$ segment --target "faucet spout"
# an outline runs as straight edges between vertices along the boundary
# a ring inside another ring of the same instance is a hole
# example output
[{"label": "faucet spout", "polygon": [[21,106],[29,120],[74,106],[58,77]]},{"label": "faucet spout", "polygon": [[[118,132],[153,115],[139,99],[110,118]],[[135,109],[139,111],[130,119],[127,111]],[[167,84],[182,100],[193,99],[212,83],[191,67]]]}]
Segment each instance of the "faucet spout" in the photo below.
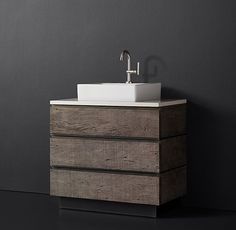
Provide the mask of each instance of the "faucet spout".
[{"label": "faucet spout", "polygon": [[124,59],[125,53],[127,56],[127,60],[130,60],[131,57],[129,52],[127,50],[123,50],[120,56],[120,61],[124,61]]},{"label": "faucet spout", "polygon": [[127,72],[126,70],[127,75],[127,79],[126,83],[132,83],[131,80],[131,74],[134,74],[139,75],[139,63],[137,63],[137,70],[131,70],[131,57],[129,52],[127,51],[129,50],[123,50],[120,56],[120,61],[124,61],[125,54],[127,57]]}]

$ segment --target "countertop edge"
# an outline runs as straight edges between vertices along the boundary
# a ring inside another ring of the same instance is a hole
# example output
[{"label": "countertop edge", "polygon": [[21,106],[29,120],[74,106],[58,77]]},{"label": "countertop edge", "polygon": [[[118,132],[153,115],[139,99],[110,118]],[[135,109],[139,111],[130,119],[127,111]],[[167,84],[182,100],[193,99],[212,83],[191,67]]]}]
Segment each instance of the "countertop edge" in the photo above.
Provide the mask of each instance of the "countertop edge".
[{"label": "countertop edge", "polygon": [[51,100],[50,101],[50,105],[62,105],[81,106],[99,106],[126,107],[162,107],[176,105],[182,104],[186,104],[188,100],[184,99],[167,99],[159,101],[153,101],[135,102],[115,101],[78,101],[77,98],[71,98],[71,99]]}]

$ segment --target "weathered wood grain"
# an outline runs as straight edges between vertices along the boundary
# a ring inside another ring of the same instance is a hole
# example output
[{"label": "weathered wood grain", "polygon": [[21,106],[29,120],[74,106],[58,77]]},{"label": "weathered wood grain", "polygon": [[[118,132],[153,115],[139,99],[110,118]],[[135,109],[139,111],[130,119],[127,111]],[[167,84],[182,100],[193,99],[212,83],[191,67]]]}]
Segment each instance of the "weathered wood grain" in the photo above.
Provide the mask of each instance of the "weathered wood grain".
[{"label": "weathered wood grain", "polygon": [[85,106],[55,106],[55,105],[51,107],[51,116],[50,129],[52,134],[79,136],[123,137],[132,138],[146,138],[157,139],[186,134],[186,105],[181,105],[158,108],[141,108],[107,107]]},{"label": "weathered wood grain", "polygon": [[185,104],[183,105],[172,106],[160,108],[160,115],[159,119],[160,125],[160,138],[165,138],[179,135],[186,134],[186,106]]},{"label": "weathered wood grain", "polygon": [[[180,167],[186,164],[186,138],[184,134],[186,133],[186,105],[180,105],[158,108],[105,107],[89,106],[69,106],[53,105],[50,109],[50,132],[52,135],[50,149],[50,162],[51,166],[67,166],[66,170],[53,167],[50,171],[50,194],[56,196],[103,200],[156,205],[162,204],[181,196],[186,193],[186,167]],[[144,172],[161,173],[155,175],[145,174]],[[95,171],[99,169],[103,169],[107,172]],[[128,173],[128,171],[135,172],[137,173]]]},{"label": "weathered wood grain", "polygon": [[151,142],[126,140],[93,139],[85,138],[73,138],[55,137],[50,139],[50,164],[58,166],[64,166],[84,168],[94,168],[118,170],[136,171],[151,172],[155,172],[159,171],[159,143],[155,142]]},{"label": "weathered wood grain", "polygon": [[173,170],[171,170],[165,173],[161,174],[160,181],[160,204],[162,204],[175,199],[176,198],[181,197],[186,194],[187,180],[186,165],[185,167],[181,167]]},{"label": "weathered wood grain", "polygon": [[115,107],[105,107],[83,106],[51,106],[51,110],[50,129],[52,134],[79,136],[94,136],[138,138],[154,138],[159,139],[159,110],[157,109],[133,108]]},{"label": "weathered wood grain", "polygon": [[160,141],[160,145],[159,150],[160,157],[158,158],[159,162],[159,172],[167,171],[168,170],[182,166],[186,165],[187,164],[186,153],[186,135],[181,135],[183,136],[179,136],[171,138],[164,139]]},{"label": "weathered wood grain", "polygon": [[124,202],[146,204],[159,204],[159,193],[158,184],[159,178],[154,176],[130,175],[107,173],[102,173],[78,171],[66,170],[60,170],[52,169],[50,173],[51,179],[50,178],[51,185],[50,190],[50,194],[56,196],[78,198],[101,200],[110,201]]},{"label": "weathered wood grain", "polygon": [[80,171],[56,169],[50,169],[50,194],[54,196],[90,199],[112,201],[134,203],[156,205],[163,204],[178,197],[183,196],[186,192],[186,167],[182,167],[161,174],[156,176],[123,174],[109,173],[85,171]]},{"label": "weathered wood grain", "polygon": [[62,166],[84,168],[94,168],[118,170],[146,172],[159,172],[182,166],[186,164],[185,140],[185,136],[180,136],[178,137],[170,138],[160,141],[153,141],[155,142],[136,140],[122,140],[81,138],[69,137],[54,137],[50,139],[50,166]]}]

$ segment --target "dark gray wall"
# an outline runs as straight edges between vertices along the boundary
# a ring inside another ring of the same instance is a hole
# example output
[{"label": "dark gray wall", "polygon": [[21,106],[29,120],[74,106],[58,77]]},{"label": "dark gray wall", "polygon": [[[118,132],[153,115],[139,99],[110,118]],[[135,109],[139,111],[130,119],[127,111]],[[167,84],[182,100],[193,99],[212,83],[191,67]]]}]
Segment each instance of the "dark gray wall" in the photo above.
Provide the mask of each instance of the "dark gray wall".
[{"label": "dark gray wall", "polygon": [[147,0],[35,0],[0,0],[0,107],[0,188],[4,189],[43,192],[47,193],[49,189],[49,99],[76,97],[76,83],[111,82],[125,82],[125,65],[119,62],[119,55],[123,48],[129,49],[135,61],[141,61],[143,73],[142,81],[163,82],[163,96],[182,97],[189,99],[188,116],[188,150],[189,169],[188,184],[189,194],[185,204],[227,209],[236,209],[236,182],[235,178],[236,172],[235,130],[236,126],[236,13],[235,0]]}]

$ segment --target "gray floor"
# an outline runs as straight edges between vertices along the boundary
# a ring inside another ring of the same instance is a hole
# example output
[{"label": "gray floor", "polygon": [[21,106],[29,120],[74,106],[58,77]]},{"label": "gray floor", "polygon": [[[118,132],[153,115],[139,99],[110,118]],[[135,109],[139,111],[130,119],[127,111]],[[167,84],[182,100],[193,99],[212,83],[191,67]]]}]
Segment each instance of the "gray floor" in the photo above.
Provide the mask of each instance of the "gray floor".
[{"label": "gray floor", "polygon": [[58,209],[58,202],[56,198],[52,198],[46,195],[15,192],[0,191],[0,229],[7,230],[20,229],[29,230],[36,230],[40,229],[44,230],[48,229],[71,230],[95,230],[99,229],[104,230],[116,230],[120,229],[125,230],[129,230],[133,229],[137,230],[141,229],[150,230],[155,229],[164,230],[179,229],[183,230],[186,229],[190,230],[201,229],[212,229],[216,230],[220,229],[231,230],[236,230],[236,212],[222,211],[189,208],[171,207],[160,213],[157,219],[123,216],[119,215],[105,214],[88,212],[61,210]]}]

